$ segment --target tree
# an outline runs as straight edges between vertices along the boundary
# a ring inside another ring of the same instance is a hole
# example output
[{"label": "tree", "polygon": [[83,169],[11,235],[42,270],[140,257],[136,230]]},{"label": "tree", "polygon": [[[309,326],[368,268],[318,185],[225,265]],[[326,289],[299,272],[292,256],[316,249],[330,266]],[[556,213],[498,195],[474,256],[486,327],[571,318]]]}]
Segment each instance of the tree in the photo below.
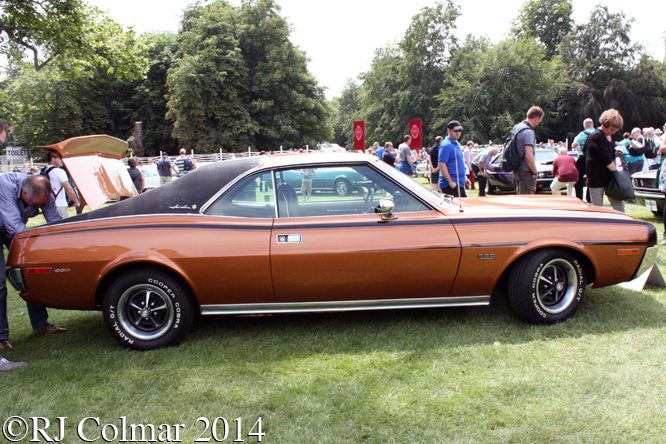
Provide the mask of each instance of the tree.
[{"label": "tree", "polygon": [[340,98],[333,99],[331,105],[332,111],[329,123],[333,130],[334,138],[334,142],[341,146],[346,147],[350,140],[353,140],[353,121],[356,120],[361,109],[361,87],[351,79],[348,79],[342,91]]},{"label": "tree", "polygon": [[143,70],[143,61],[140,57],[135,35],[133,31],[123,32],[122,26],[95,7],[88,5],[80,0],[3,0],[0,4],[0,51],[14,62],[21,61],[26,53],[30,54],[31,64],[36,72],[50,65],[58,65],[59,70],[75,75],[90,74],[90,68],[100,67],[110,70],[120,77],[131,78],[138,78]]},{"label": "tree", "polygon": [[328,112],[323,91],[307,68],[307,59],[304,53],[293,45],[289,40],[290,27],[286,20],[279,15],[279,8],[273,0],[256,0],[243,2],[239,15],[238,41],[247,71],[247,87],[248,91],[247,108],[251,118],[262,129],[255,134],[254,145],[260,149],[272,150],[281,145],[292,146],[314,145],[318,141],[331,137],[331,133],[326,125]]},{"label": "tree", "polygon": [[576,26],[575,30],[563,39],[560,49],[562,59],[569,71],[570,77],[576,81],[583,82],[590,86],[607,83],[613,76],[624,71],[633,64],[642,49],[640,45],[631,45],[630,35],[633,19],[627,19],[624,13],[610,13],[607,6],[599,5],[591,12],[589,22],[585,24]]},{"label": "tree", "polygon": [[181,146],[201,152],[217,152],[222,148],[237,150],[237,148],[251,146],[255,135],[259,128],[252,119],[244,104],[247,99],[247,71],[235,33],[235,9],[224,2],[216,2],[208,6],[193,5],[185,12],[183,23],[183,31],[180,35],[180,52],[182,57],[176,66],[170,69],[167,82],[169,90],[168,112],[167,117],[174,121],[173,137],[177,137]]},{"label": "tree", "polygon": [[428,136],[434,109],[437,104],[435,98],[446,78],[451,55],[457,47],[457,39],[453,34],[456,19],[460,16],[460,8],[450,0],[439,2],[433,7],[422,8],[419,14],[415,15],[404,37],[397,46],[391,46],[377,50],[370,71],[360,77],[364,80],[362,99],[363,108],[361,113],[366,119],[366,137],[376,140],[401,140],[408,129],[410,119],[422,119],[424,141]]},{"label": "tree", "polygon": [[143,141],[145,153],[158,156],[160,151],[165,151],[171,154],[177,154],[178,143],[176,139],[172,137],[173,123],[165,117],[168,111],[167,98],[169,91],[167,85],[168,70],[175,65],[176,55],[178,51],[178,43],[176,34],[170,33],[151,33],[140,36],[145,49],[144,57],[148,60],[148,68],[143,80],[135,82],[134,92],[130,100],[131,112],[131,121],[143,121],[144,136]]},{"label": "tree", "polygon": [[[562,71],[557,62],[545,60],[544,49],[532,39],[522,39],[520,40],[506,40],[488,49],[481,48],[467,53],[467,63],[468,69],[457,71],[452,78],[451,85],[443,88],[437,97],[440,105],[437,111],[436,129],[444,133],[447,122],[453,118],[459,120],[465,128],[466,137],[481,140],[503,140],[513,125],[523,119],[527,110],[534,105],[542,106],[547,113],[544,128],[548,123],[550,105],[556,96],[563,81],[559,76]],[[544,127],[538,129],[543,133]],[[472,60],[478,61],[473,65]]]},{"label": "tree", "polygon": [[560,54],[568,72],[570,82],[558,99],[558,119],[569,131],[580,128],[582,121],[588,117],[596,118],[607,108],[617,108],[625,119],[626,128],[633,126],[644,126],[649,122],[656,122],[655,116],[663,112],[664,88],[663,78],[660,79],[660,63],[641,55],[642,47],[631,43],[630,35],[633,19],[627,19],[624,13],[611,14],[606,6],[598,5],[591,13],[588,23],[576,26],[575,30],[565,38],[560,46]]},{"label": "tree", "polygon": [[516,38],[534,38],[545,47],[545,57],[550,60],[558,53],[558,47],[563,38],[571,32],[574,24],[571,17],[572,11],[572,4],[571,0],[529,0],[521,7],[518,17],[513,21],[512,32]]}]

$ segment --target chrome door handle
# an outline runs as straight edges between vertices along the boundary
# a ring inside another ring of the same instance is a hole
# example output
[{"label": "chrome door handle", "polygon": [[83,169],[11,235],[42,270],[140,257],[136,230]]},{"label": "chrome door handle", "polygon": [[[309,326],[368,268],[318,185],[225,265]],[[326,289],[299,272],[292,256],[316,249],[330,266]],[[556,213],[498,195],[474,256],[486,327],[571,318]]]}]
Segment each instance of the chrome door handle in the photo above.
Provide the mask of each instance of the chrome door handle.
[{"label": "chrome door handle", "polygon": [[277,243],[301,243],[302,241],[302,235],[300,234],[278,234],[277,237]]}]

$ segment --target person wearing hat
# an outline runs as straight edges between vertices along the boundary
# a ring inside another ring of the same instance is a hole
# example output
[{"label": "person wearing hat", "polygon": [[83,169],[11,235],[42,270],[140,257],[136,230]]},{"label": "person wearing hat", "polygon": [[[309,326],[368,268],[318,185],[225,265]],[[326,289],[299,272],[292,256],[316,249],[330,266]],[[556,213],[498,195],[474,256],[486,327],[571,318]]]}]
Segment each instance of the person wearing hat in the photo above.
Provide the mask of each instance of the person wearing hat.
[{"label": "person wearing hat", "polygon": [[157,168],[160,179],[160,185],[164,185],[172,180],[173,166],[170,161],[167,153],[162,151],[162,159],[157,162]]},{"label": "person wearing hat", "polygon": [[517,150],[522,160],[518,169],[513,171],[516,186],[517,194],[535,194],[537,182],[537,169],[535,159],[535,154],[536,138],[534,128],[543,120],[544,112],[540,107],[534,106],[529,109],[525,120],[520,124],[514,126],[513,133],[515,134],[519,131],[518,127],[525,128],[516,135],[516,144]]},{"label": "person wearing hat", "polygon": [[464,157],[460,145],[458,141],[462,134],[463,128],[458,121],[454,120],[447,125],[448,135],[440,145],[438,157],[439,177],[439,184],[441,192],[446,195],[451,195],[461,197],[467,197],[465,190],[466,179]]}]

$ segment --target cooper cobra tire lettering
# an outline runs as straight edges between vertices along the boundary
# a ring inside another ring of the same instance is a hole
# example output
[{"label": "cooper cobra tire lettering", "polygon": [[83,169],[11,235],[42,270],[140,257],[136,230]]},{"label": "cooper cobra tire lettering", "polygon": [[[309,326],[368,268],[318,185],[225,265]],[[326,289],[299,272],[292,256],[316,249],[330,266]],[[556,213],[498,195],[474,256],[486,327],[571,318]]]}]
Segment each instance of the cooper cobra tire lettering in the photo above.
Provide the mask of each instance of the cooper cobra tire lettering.
[{"label": "cooper cobra tire lettering", "polygon": [[164,272],[149,269],[133,271],[121,276],[114,281],[107,291],[103,305],[104,319],[111,334],[117,342],[129,348],[140,350],[148,350],[177,344],[187,333],[191,327],[193,320],[192,298],[187,289],[180,282]]}]

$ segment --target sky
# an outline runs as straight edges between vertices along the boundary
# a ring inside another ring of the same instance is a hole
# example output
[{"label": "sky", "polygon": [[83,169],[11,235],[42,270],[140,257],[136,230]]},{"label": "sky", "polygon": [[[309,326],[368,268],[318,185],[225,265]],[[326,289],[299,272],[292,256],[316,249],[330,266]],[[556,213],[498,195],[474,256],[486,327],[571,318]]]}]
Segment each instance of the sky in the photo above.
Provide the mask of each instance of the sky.
[{"label": "sky", "polygon": [[[292,26],[291,41],[305,52],[310,61],[308,67],[320,86],[324,87],[328,99],[339,96],[348,79],[356,80],[358,75],[369,70],[376,49],[399,41],[409,26],[412,18],[423,7],[435,5],[435,0],[336,0],[332,1],[292,0],[275,0],[281,8],[281,14]],[[177,32],[182,11],[193,0],[86,0],[107,12],[113,19],[126,26],[133,26],[138,34],[148,31],[168,31]],[[462,40],[467,34],[486,35],[494,44],[502,40],[508,35],[511,24],[525,0],[455,0],[461,7],[462,14],[456,21],[457,29],[455,33]],[[634,0],[630,2],[615,0],[602,2],[614,13],[624,11],[627,18],[634,18],[631,37],[633,43],[641,42],[649,53],[659,60],[665,59],[664,39],[666,35],[666,2],[657,0]],[[573,0],[573,20],[579,24],[587,22],[591,11],[601,0]],[[232,5],[239,5],[241,0],[229,0]]]}]

